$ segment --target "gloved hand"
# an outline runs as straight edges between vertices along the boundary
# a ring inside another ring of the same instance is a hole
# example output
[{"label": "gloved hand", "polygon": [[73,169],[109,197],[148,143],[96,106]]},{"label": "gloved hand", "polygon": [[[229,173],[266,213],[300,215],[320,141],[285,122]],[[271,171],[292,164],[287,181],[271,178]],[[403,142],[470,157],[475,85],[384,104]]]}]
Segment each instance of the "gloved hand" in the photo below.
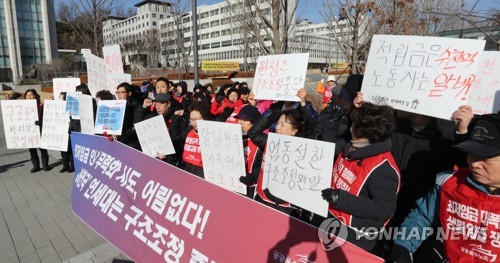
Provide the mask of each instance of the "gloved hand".
[{"label": "gloved hand", "polygon": [[223,111],[223,114],[229,116],[233,113],[234,109],[235,108],[233,108],[226,106]]},{"label": "gloved hand", "polygon": [[331,105],[331,119],[329,120],[335,121],[339,121],[345,114],[347,110],[347,108],[343,106],[339,105]]},{"label": "gloved hand", "polygon": [[275,203],[279,205],[284,204],[285,204],[289,203],[277,197],[270,193],[272,192],[268,191],[270,190],[266,188],[265,190],[264,188],[264,192],[267,197],[268,198]]},{"label": "gloved hand", "polygon": [[217,103],[221,104],[222,102],[225,98],[225,97],[221,95],[217,95],[219,96],[216,96],[216,99]]},{"label": "gloved hand", "polygon": [[328,188],[323,190],[322,191],[322,195],[323,199],[330,203],[330,204],[334,205],[338,202],[339,194],[339,190],[337,189]]},{"label": "gloved hand", "polygon": [[401,263],[412,263],[412,259],[411,258],[410,253],[405,247],[395,244],[394,244],[387,257],[386,258],[386,262]]}]

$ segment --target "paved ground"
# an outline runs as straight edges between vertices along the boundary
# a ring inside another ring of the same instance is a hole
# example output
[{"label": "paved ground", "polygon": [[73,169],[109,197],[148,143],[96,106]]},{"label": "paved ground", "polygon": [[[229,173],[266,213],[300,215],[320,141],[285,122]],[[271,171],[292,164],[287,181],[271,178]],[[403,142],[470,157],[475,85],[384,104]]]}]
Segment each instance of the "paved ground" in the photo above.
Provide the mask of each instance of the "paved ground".
[{"label": "paved ground", "polygon": [[33,174],[28,171],[32,168],[27,149],[10,150],[6,149],[3,122],[0,115],[0,262],[4,263],[31,262],[45,262],[49,263],[60,262],[76,263],[81,262],[111,262],[115,259],[127,259],[123,255],[73,214],[70,203],[73,174],[57,172],[61,169],[59,152],[49,151],[50,157],[49,163],[56,167],[47,172],[41,171]]}]

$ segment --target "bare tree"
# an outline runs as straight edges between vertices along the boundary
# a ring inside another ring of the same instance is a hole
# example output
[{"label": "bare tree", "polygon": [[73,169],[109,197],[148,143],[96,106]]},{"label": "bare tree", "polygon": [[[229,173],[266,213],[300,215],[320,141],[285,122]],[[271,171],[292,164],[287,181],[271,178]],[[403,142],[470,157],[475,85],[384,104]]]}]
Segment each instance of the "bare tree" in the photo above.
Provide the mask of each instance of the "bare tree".
[{"label": "bare tree", "polygon": [[496,6],[485,9],[480,9],[479,4],[480,0],[476,0],[468,10],[463,4],[463,11],[455,14],[458,18],[463,19],[466,23],[479,31],[484,34],[486,39],[492,41],[496,45],[497,51],[500,51],[500,38],[498,32],[500,29],[500,10],[498,4]]},{"label": "bare tree", "polygon": [[65,21],[69,24],[87,46],[91,46],[93,53],[98,55],[101,54],[101,50],[103,43],[102,31],[104,19],[111,14],[113,7],[114,0],[71,0],[70,4],[61,3],[58,13],[60,20]]},{"label": "bare tree", "polygon": [[[295,27],[296,12],[298,4],[298,0],[226,0],[230,10],[229,15],[233,17],[233,22],[241,29],[240,33],[244,41],[253,40],[257,43],[260,50],[263,54],[285,54],[289,52],[289,43]],[[247,43],[243,42],[243,47],[250,47],[252,42]],[[244,55],[243,57],[249,57]]]}]

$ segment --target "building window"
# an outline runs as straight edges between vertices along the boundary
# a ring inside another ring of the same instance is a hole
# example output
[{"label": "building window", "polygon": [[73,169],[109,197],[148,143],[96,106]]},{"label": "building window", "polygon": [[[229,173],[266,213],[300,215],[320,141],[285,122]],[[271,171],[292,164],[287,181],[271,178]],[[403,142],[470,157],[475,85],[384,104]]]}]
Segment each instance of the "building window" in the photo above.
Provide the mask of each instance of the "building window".
[{"label": "building window", "polygon": [[238,45],[243,44],[243,39],[237,39],[233,40],[233,45]]},{"label": "building window", "polygon": [[209,12],[204,12],[200,14],[200,19],[203,19],[209,17]]},{"label": "building window", "polygon": [[207,39],[211,36],[210,35],[209,33],[204,33],[206,34],[201,34],[200,39],[205,40],[203,39]]},{"label": "building window", "polygon": [[152,23],[153,26],[156,26],[157,24],[154,20]]},{"label": "building window", "polygon": [[162,19],[165,17],[162,15],[159,16],[161,20]]},{"label": "building window", "polygon": [[220,32],[219,31],[215,31],[211,33],[211,37],[213,38],[218,37],[220,36]]},{"label": "building window", "polygon": [[209,24],[207,21],[206,23],[202,23],[200,27],[202,29],[204,29],[209,28]]},{"label": "building window", "polygon": [[205,44],[201,45],[201,50],[209,49],[210,48],[210,44]]},{"label": "building window", "polygon": [[153,13],[152,16],[152,18],[156,18],[156,14]]},{"label": "building window", "polygon": [[183,23],[187,23],[190,22],[190,18],[191,18],[189,15],[188,17],[184,17],[183,19]]},{"label": "building window", "polygon": [[230,40],[225,40],[227,41],[222,41],[222,45],[221,43],[222,47],[232,46],[230,45],[232,45],[232,41]]},{"label": "building window", "polygon": [[220,46],[220,42],[213,42],[215,43],[211,43],[211,48],[219,48]]},{"label": "building window", "polygon": [[225,30],[221,30],[221,36],[231,35],[231,29],[227,29]]},{"label": "building window", "polygon": [[210,16],[218,15],[219,13],[219,9],[214,9],[216,10],[211,10],[210,12]]},{"label": "building window", "polygon": [[219,26],[220,23],[219,20],[215,20],[215,21],[210,22],[210,27],[214,27]]},{"label": "building window", "polygon": [[225,18],[221,19],[221,20],[220,24],[223,25],[230,23],[231,23],[231,17],[229,17]]}]

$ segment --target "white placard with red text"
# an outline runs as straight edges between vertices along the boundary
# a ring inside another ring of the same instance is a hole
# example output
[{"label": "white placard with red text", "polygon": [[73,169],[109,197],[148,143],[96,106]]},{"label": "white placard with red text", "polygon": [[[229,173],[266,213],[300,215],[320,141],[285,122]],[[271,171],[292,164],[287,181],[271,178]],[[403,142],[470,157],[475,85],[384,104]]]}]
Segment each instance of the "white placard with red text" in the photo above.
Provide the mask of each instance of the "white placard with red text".
[{"label": "white placard with red text", "polygon": [[101,90],[107,90],[107,81],[106,66],[103,59],[90,53],[84,53],[85,58],[87,66],[88,83],[88,87],[93,97],[95,97],[97,92]]},{"label": "white placard with red text", "polygon": [[54,78],[53,81],[53,95],[55,100],[60,100],[59,96],[61,92],[75,92],[76,90],[76,86],[81,85],[80,78]]},{"label": "white placard with red text", "polygon": [[500,111],[500,51],[484,51],[478,69],[475,84],[469,98],[468,104],[472,107],[474,114],[485,114],[496,113]]},{"label": "white placard with red text", "polygon": [[297,91],[304,86],[309,56],[308,52],[298,54],[288,54],[280,55],[260,56],[258,59],[252,89],[255,95],[255,99],[294,101],[300,101],[300,99],[297,95]]},{"label": "white placard with red text", "polygon": [[119,45],[114,45],[110,46],[106,46],[102,48],[103,52],[103,55],[106,67],[106,72],[109,76],[109,74],[120,73],[124,73],[123,69],[123,65],[121,52],[120,47]]},{"label": "white placard with red text", "polygon": [[477,78],[476,74],[485,44],[485,40],[461,39],[456,39],[437,37],[374,35],[372,40],[362,86],[365,100],[373,103],[389,105],[397,109],[444,119],[449,119],[454,111],[460,106],[466,104],[470,95],[474,82]]}]

